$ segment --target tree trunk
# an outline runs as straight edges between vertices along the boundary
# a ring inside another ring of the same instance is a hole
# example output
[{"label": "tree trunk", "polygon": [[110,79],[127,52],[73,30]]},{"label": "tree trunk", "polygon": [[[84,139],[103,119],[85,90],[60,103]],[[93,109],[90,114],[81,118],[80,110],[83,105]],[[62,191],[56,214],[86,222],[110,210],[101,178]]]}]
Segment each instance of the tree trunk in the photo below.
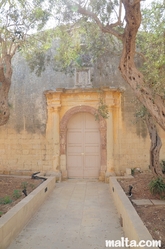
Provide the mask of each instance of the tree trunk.
[{"label": "tree trunk", "polygon": [[165,100],[160,96],[156,94],[153,97],[152,91],[145,86],[145,82],[144,77],[137,69],[135,65],[134,58],[135,54],[136,36],[141,23],[140,0],[122,0],[125,9],[126,15],[125,13],[126,26],[124,30],[123,39],[122,37],[123,45],[123,50],[120,62],[119,68],[123,77],[133,90],[136,96],[149,112],[155,119],[158,124],[165,130]]},{"label": "tree trunk", "polygon": [[157,128],[151,115],[150,114],[146,114],[145,120],[146,122],[150,137],[151,142],[150,153],[150,167],[154,175],[163,175],[160,164],[159,156],[160,154],[160,150],[162,145],[161,140],[158,134],[157,129]]},{"label": "tree trunk", "polygon": [[9,88],[8,84],[0,82],[1,86],[0,84],[0,126],[6,124],[9,118],[10,112],[8,102],[8,96]]},{"label": "tree trunk", "polygon": [[6,124],[9,118],[10,113],[8,101],[8,95],[11,84],[12,69],[11,68],[11,59],[10,55],[7,55],[6,54],[4,62],[6,63],[0,65],[0,126]]}]

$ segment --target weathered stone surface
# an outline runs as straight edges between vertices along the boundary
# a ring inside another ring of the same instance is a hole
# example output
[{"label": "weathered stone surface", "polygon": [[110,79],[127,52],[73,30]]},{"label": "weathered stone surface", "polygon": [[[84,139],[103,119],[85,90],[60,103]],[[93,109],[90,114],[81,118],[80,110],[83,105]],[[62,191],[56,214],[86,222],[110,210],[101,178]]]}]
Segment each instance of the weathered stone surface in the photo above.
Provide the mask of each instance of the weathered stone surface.
[{"label": "weathered stone surface", "polygon": [[[124,175],[126,168],[134,168],[139,167],[142,169],[148,169],[149,161],[149,140],[147,136],[147,131],[142,121],[135,124],[133,104],[133,95],[129,88],[124,82],[119,73],[118,68],[119,58],[112,56],[106,64],[100,64],[94,65],[91,69],[91,74],[92,88],[85,89],[81,88],[75,89],[75,76],[71,77],[62,73],[54,71],[54,64],[47,65],[45,70],[39,78],[35,73],[31,73],[27,63],[18,53],[13,59],[13,73],[9,99],[10,111],[11,115],[9,121],[6,125],[0,127],[0,152],[1,156],[0,165],[0,173],[19,171],[29,172],[33,173],[39,171],[44,172],[57,170],[61,170],[63,176],[67,177],[66,164],[66,160],[61,160],[58,148],[61,147],[61,156],[66,150],[66,122],[60,123],[62,120],[66,121],[66,112],[72,108],[76,108],[80,105],[86,105],[86,112],[91,108],[97,109],[99,99],[100,87],[107,87],[113,94],[108,94],[104,91],[105,102],[108,104],[109,118],[105,120],[100,121],[100,126],[101,148],[102,152],[101,161],[101,175],[105,174],[107,168],[109,172],[115,172],[116,175]],[[50,104],[49,109],[46,100],[45,92],[59,92],[56,96],[56,99],[51,99],[50,93]],[[121,98],[112,98],[111,95],[120,93],[116,90],[122,87],[126,87],[126,91],[121,93]],[[60,100],[60,89],[63,95],[62,100]],[[163,142],[164,134],[160,134]],[[49,126],[48,118],[51,121]],[[162,148],[162,158],[164,148]],[[95,89],[95,93],[91,92]]]},{"label": "weathered stone surface", "polygon": [[[52,90],[54,91],[58,88],[74,88],[75,84],[75,76],[73,75],[72,77],[63,73],[58,72],[54,70],[54,66],[52,62],[46,66],[45,71],[43,71],[39,77],[33,72],[31,72],[27,62],[25,60],[21,55],[17,53],[13,59],[12,64],[13,64],[13,68],[12,85],[11,85],[9,101],[10,105],[10,111],[11,113],[9,123],[8,125],[15,128],[18,132],[25,130],[32,133],[38,132],[45,133],[47,116],[46,102],[45,97],[43,93],[48,90]],[[92,87],[109,86],[113,86],[116,88],[119,86],[123,86],[124,82],[119,73],[118,68],[118,63],[119,59],[112,57],[107,67],[102,70],[102,75],[100,75],[98,68],[97,70],[98,65],[94,65],[94,67],[90,69],[91,73]],[[108,73],[108,77],[104,76]]]}]

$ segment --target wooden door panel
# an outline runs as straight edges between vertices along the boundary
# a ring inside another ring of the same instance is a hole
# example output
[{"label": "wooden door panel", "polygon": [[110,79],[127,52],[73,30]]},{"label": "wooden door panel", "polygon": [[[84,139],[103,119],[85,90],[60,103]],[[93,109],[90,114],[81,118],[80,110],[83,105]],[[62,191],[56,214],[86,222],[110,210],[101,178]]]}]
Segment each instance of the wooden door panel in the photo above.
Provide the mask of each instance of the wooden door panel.
[{"label": "wooden door panel", "polygon": [[76,155],[72,155],[68,156],[68,166],[71,166],[68,168],[76,170],[77,169],[81,170],[79,169],[81,169],[83,165],[82,164],[82,156]]},{"label": "wooden door panel", "polygon": [[93,167],[93,171],[94,170],[99,168],[95,166],[98,165],[98,161],[99,157],[96,155],[86,155],[85,157],[84,164],[84,168],[87,169],[89,168],[91,170]]},{"label": "wooden door panel", "polygon": [[92,145],[94,146],[87,145],[89,146],[86,146],[84,151],[84,155],[91,155],[89,154],[94,155],[98,155],[99,149],[100,148],[96,145],[97,146]]},{"label": "wooden door panel", "polygon": [[79,113],[75,115],[69,122],[67,128],[68,128],[67,137],[67,163],[68,175],[69,177],[92,178],[98,178],[99,174],[100,164],[100,135],[98,127],[98,123],[95,119],[94,116],[88,113]]},{"label": "wooden door panel", "polygon": [[70,145],[68,149],[68,153],[66,154],[71,155],[80,155],[82,152],[82,146],[78,144],[77,144],[75,149],[75,145]]},{"label": "wooden door panel", "polygon": [[82,131],[68,131],[67,138],[67,152],[68,154],[73,153],[81,153],[83,149],[82,138],[83,140],[83,135]]},{"label": "wooden door panel", "polygon": [[67,137],[67,160],[68,176],[71,177],[78,177],[82,178],[83,176],[83,160],[82,153],[83,147],[82,142],[83,134],[82,129],[72,129],[72,128],[68,130]]},{"label": "wooden door panel", "polygon": [[71,144],[77,144],[75,145],[80,144],[82,145],[82,142],[83,134],[82,130],[76,130],[78,131],[73,130],[69,130],[68,133],[67,139],[67,143],[70,147]]},{"label": "wooden door panel", "polygon": [[86,124],[84,132],[85,137],[84,148],[84,177],[97,177],[99,176],[100,158],[100,134],[98,128],[98,124],[95,120],[94,116],[90,115],[90,119],[88,114],[86,114]]},{"label": "wooden door panel", "polygon": [[100,136],[98,131],[93,131],[85,130],[85,146],[88,144],[95,144],[93,145],[97,144],[100,144]]},{"label": "wooden door panel", "polygon": [[97,167],[99,159],[99,157],[94,155],[95,156],[87,155],[86,155],[84,159],[84,178],[97,178],[99,175],[99,167]]}]

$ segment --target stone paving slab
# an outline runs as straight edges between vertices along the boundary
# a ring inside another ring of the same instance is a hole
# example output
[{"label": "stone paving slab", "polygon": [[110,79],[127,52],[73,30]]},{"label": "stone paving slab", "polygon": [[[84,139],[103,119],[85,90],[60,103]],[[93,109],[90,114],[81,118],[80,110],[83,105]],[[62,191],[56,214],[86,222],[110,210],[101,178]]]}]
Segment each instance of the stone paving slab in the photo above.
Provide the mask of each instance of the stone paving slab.
[{"label": "stone paving slab", "polygon": [[137,205],[153,205],[153,203],[148,199],[138,199],[136,200],[132,200],[133,203]]},{"label": "stone paving slab", "polygon": [[155,205],[165,205],[165,201],[163,200],[152,200],[151,198],[151,202]]},{"label": "stone paving slab", "polygon": [[132,200],[133,203],[137,205],[165,205],[165,201],[164,200],[160,200],[148,199],[135,199],[137,200]]},{"label": "stone paving slab", "polygon": [[8,248],[9,249],[105,249],[105,240],[120,240],[124,235],[119,220],[116,209],[109,191],[109,185],[101,182],[89,180],[69,180],[57,184],[53,192],[24,229]]}]

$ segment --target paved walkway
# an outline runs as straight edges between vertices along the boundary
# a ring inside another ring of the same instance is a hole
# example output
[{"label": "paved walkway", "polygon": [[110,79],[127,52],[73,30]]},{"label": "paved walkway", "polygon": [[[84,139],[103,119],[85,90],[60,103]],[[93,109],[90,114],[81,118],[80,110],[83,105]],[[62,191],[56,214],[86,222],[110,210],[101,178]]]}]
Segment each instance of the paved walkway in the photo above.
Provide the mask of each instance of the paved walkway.
[{"label": "paved walkway", "polygon": [[22,231],[19,235],[7,249],[101,249],[105,248],[105,240],[119,240],[124,235],[120,225],[116,210],[114,206],[112,198],[109,191],[109,185],[101,182],[89,180],[69,180],[57,184],[52,194],[48,198],[29,223]]},{"label": "paved walkway", "polygon": [[161,200],[147,199],[132,199],[132,202],[137,205],[165,205],[165,200]]}]

